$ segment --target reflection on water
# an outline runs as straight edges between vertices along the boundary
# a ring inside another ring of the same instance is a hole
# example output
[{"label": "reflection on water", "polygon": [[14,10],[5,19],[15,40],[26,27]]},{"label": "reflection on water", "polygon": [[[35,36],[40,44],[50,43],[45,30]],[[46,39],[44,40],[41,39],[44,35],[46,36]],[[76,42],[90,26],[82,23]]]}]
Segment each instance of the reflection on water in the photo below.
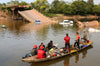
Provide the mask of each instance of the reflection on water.
[{"label": "reflection on water", "polygon": [[76,64],[79,60],[79,54],[76,54],[75,57],[75,62]]},{"label": "reflection on water", "polygon": [[47,35],[49,30],[49,26],[45,26],[47,27],[43,27],[41,30],[37,30],[36,32],[37,38],[38,41],[42,40],[42,41],[47,39]]},{"label": "reflection on water", "polygon": [[83,60],[86,56],[87,52],[87,50],[85,50],[81,53],[83,54],[82,58]]},{"label": "reflection on water", "polygon": [[68,58],[64,59],[64,66],[69,66],[70,57],[66,57]]}]

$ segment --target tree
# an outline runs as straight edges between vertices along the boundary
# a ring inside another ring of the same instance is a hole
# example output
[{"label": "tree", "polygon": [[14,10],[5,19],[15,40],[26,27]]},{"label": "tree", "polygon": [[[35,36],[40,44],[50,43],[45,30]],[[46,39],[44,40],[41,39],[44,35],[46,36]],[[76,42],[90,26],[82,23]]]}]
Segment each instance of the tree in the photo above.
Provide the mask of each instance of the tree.
[{"label": "tree", "polygon": [[67,4],[64,6],[63,13],[66,15],[72,15],[72,10],[71,5]]},{"label": "tree", "polygon": [[59,4],[59,0],[55,0],[51,3],[50,8],[49,12],[50,11],[52,13],[58,13]]},{"label": "tree", "polygon": [[9,5],[19,4],[19,1],[15,0],[10,0],[12,1],[6,3]]},{"label": "tree", "polygon": [[94,13],[93,12],[94,3],[93,0],[88,0],[87,5],[88,3],[88,8],[87,6],[88,10],[88,13],[90,14]]},{"label": "tree", "polygon": [[87,6],[88,6],[86,2],[84,1],[75,1],[71,4],[72,10],[72,12],[75,16],[77,14],[78,15],[82,15],[87,14]]},{"label": "tree", "polygon": [[94,6],[94,4],[93,0],[88,0],[88,5]]},{"label": "tree", "polygon": [[99,5],[95,5],[93,8],[93,12],[95,15],[99,15],[100,13],[100,3]]},{"label": "tree", "polygon": [[52,3],[50,8],[50,12],[55,13],[63,13],[64,6],[66,5],[66,2],[61,0],[62,1],[56,0],[54,0]]},{"label": "tree", "polygon": [[48,7],[49,9],[49,4],[47,0],[38,0],[34,2],[34,8],[41,12],[43,12],[47,11]]},{"label": "tree", "polygon": [[19,5],[28,5],[28,3],[24,2],[23,0],[20,4],[19,2]]},{"label": "tree", "polygon": [[31,3],[32,8],[36,7],[34,5],[34,3]]}]

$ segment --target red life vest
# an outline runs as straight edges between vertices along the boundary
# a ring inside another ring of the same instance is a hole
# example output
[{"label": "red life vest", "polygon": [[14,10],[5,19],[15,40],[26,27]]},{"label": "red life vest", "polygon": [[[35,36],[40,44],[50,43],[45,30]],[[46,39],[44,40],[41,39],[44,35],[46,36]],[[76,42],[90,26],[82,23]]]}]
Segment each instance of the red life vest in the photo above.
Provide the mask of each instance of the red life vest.
[{"label": "red life vest", "polygon": [[66,43],[70,43],[70,37],[68,36],[67,35],[64,39]]},{"label": "red life vest", "polygon": [[46,54],[44,50],[40,49],[38,49],[37,57],[38,59],[45,58],[46,58]]}]

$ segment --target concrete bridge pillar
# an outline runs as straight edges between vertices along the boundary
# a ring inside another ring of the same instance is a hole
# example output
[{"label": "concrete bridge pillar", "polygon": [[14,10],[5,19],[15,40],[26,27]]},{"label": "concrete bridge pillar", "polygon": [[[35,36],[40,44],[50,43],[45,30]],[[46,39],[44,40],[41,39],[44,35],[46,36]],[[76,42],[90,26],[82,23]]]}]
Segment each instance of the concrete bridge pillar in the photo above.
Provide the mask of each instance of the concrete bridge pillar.
[{"label": "concrete bridge pillar", "polygon": [[11,8],[12,12],[13,10],[13,14],[12,18],[14,19],[15,14],[14,13],[15,8]]}]

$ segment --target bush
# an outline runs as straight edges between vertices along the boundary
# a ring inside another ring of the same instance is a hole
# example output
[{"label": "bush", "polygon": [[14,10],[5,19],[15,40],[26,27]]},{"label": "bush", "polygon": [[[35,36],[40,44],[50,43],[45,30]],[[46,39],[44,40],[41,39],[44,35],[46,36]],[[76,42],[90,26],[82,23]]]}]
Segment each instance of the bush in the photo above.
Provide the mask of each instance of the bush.
[{"label": "bush", "polygon": [[43,13],[44,15],[48,17],[52,17],[56,16],[56,14],[50,13]]}]

